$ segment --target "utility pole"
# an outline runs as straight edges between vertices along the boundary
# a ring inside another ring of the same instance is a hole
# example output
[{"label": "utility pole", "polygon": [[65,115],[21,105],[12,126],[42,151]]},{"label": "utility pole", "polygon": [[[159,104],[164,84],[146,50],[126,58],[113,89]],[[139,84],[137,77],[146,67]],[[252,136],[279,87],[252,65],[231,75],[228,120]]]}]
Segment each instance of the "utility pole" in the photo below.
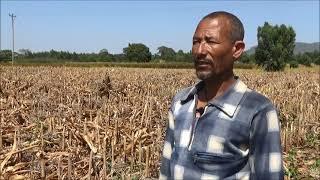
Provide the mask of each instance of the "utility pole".
[{"label": "utility pole", "polygon": [[16,17],[13,13],[11,14],[9,13],[10,18],[11,16],[12,24],[12,64],[13,66],[14,58],[14,20]]}]

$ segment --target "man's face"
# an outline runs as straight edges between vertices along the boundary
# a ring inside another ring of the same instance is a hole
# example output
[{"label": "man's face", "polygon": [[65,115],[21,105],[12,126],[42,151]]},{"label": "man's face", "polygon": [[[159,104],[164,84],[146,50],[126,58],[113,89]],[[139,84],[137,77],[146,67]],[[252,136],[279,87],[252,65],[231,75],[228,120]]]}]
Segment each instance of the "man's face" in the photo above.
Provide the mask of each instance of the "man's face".
[{"label": "man's face", "polygon": [[229,72],[232,71],[233,65],[233,58],[232,54],[233,44],[230,39],[230,26],[226,18],[222,17],[218,17],[213,19],[205,19],[200,22],[196,30],[193,38],[192,55],[193,55],[196,72],[197,77],[202,80],[210,78],[214,78]]}]

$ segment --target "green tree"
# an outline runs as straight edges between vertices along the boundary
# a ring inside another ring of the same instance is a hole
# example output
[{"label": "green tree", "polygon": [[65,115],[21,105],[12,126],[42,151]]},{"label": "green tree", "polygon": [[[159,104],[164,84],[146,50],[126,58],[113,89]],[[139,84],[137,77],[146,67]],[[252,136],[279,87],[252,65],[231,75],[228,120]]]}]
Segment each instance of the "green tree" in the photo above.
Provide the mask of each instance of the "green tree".
[{"label": "green tree", "polygon": [[101,55],[108,56],[109,54],[109,53],[107,49],[102,49],[99,51],[99,55]]},{"label": "green tree", "polygon": [[175,61],[175,57],[176,53],[173,49],[165,46],[161,46],[157,48],[158,52],[157,54],[160,56],[161,59],[168,61]]},{"label": "green tree", "polygon": [[151,53],[149,50],[149,48],[145,45],[141,43],[134,43],[130,44],[130,42],[128,46],[129,47],[123,48],[123,52],[125,55],[126,59],[132,62],[149,62],[151,59],[152,54]]},{"label": "green tree", "polygon": [[98,57],[100,58],[97,58],[101,61],[110,61],[111,60],[111,56],[108,51],[107,49],[101,49],[99,52]]},{"label": "green tree", "polygon": [[299,66],[299,62],[298,64],[297,57],[295,56],[288,62],[291,69],[292,68],[298,68]]},{"label": "green tree", "polygon": [[0,61],[10,61],[11,60],[12,52],[11,50],[1,50],[0,53]]},{"label": "green tree", "polygon": [[175,58],[177,62],[183,62],[192,63],[193,61],[193,57],[191,51],[187,52],[186,53],[181,50],[179,50],[176,54],[176,58]]},{"label": "green tree", "polygon": [[31,51],[32,50],[26,49],[19,49],[18,51],[19,53],[22,57],[31,58],[33,57],[33,55]]},{"label": "green tree", "polygon": [[310,67],[312,62],[312,58],[310,56],[309,57],[307,53],[303,53],[305,54],[300,55],[302,54],[299,54],[296,56],[297,60],[298,63],[306,66]]},{"label": "green tree", "polygon": [[59,53],[59,52],[52,49],[51,51],[50,49],[49,56],[51,58],[53,58],[58,59]]},{"label": "green tree", "polygon": [[310,57],[312,62],[312,63],[317,64],[319,65],[319,61],[320,53],[318,50],[316,50],[312,52],[305,52],[304,54]]},{"label": "green tree", "polygon": [[255,54],[255,58],[258,65],[262,66],[265,70],[270,71],[276,71],[283,70],[287,62],[291,60],[293,56],[293,52],[295,45],[295,38],[296,34],[292,27],[287,27],[283,24],[279,26],[273,26],[265,22],[263,27],[258,26],[258,34],[257,32],[258,44]]},{"label": "green tree", "polygon": [[320,56],[319,56],[315,59],[314,63],[315,61],[315,64],[320,65]]},{"label": "green tree", "polygon": [[181,62],[185,61],[186,59],[186,57],[184,56],[186,56],[184,52],[182,50],[178,50],[177,54],[176,52],[176,58],[175,56],[176,61]]},{"label": "green tree", "polygon": [[245,53],[242,54],[239,60],[239,62],[246,64],[254,64],[255,62],[255,57],[254,56],[256,55],[253,54],[249,55],[249,54],[245,52]]},{"label": "green tree", "polygon": [[72,60],[76,61],[80,60],[79,55],[75,52],[73,52],[72,55]]},{"label": "green tree", "polygon": [[113,54],[113,61],[117,62],[126,61],[126,55],[122,53],[118,54]]}]

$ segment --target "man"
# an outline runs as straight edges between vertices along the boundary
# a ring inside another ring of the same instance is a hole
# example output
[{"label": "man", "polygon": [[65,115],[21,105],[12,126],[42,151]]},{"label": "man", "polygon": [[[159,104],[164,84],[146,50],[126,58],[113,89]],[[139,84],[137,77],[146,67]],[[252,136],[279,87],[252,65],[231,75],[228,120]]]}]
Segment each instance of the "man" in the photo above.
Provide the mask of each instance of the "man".
[{"label": "man", "polygon": [[243,53],[245,46],[243,41],[244,29],[240,20],[232,14],[220,11],[211,13],[203,18],[198,25],[194,34],[192,50],[197,77],[202,81],[177,93],[173,99],[169,113],[169,123],[166,134],[164,145],[162,162],[160,172],[160,179],[277,179],[283,179],[281,148],[278,117],[276,110],[270,101],[262,95],[249,89],[233,72],[233,64]]}]

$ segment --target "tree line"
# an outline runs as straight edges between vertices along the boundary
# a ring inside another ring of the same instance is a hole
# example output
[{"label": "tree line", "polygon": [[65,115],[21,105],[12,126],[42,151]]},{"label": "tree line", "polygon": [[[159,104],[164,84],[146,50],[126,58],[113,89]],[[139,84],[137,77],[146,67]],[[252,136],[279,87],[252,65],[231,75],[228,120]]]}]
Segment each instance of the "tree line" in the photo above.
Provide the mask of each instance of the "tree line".
[{"label": "tree line", "polygon": [[[266,21],[263,26],[257,28],[257,35],[258,45],[254,54],[250,54],[244,53],[237,63],[250,64],[256,64],[268,71],[276,71],[283,70],[288,63],[291,68],[296,68],[301,64],[307,66],[311,66],[314,64],[320,65],[320,59],[319,48],[315,51],[295,55],[293,52],[295,45],[295,32],[292,27],[284,25],[271,25]],[[141,43],[129,43],[127,47],[123,48],[123,52],[119,54],[110,54],[107,49],[102,49],[97,53],[80,53],[64,51],[58,51],[54,50],[41,52],[32,52],[28,49],[21,49],[17,52],[14,53],[17,61],[24,61],[28,60],[34,62],[50,62],[63,61],[86,62],[145,62],[192,62],[193,60],[191,51],[187,52],[180,50],[176,51],[170,47],[162,46],[158,47],[156,53],[152,54],[147,46]],[[0,61],[11,61],[11,50],[0,50]]]},{"label": "tree line", "polygon": [[[127,47],[123,48],[123,52],[119,54],[113,54],[109,53],[107,49],[102,49],[97,53],[80,53],[64,51],[58,51],[54,50],[39,52],[33,52],[28,49],[21,49],[16,52],[14,56],[17,61],[30,60],[41,62],[46,61],[46,62],[55,61],[63,61],[86,62],[192,62],[192,57],[191,52],[185,52],[180,49],[177,53],[174,49],[164,46],[162,46],[157,49],[157,53],[152,54],[147,46],[141,43],[129,43]],[[0,61],[11,61],[12,52],[11,50],[2,50],[0,53]]]},{"label": "tree line", "polygon": [[[274,71],[280,70],[284,68],[286,64],[288,64],[290,68],[298,68],[300,64],[308,67],[310,67],[313,65],[320,65],[320,52],[316,50],[317,51],[301,53],[294,55],[289,59],[284,60],[281,62],[285,62],[282,64],[278,63],[275,61],[270,61],[275,63],[274,64],[268,63],[266,61],[264,68],[265,70]],[[263,63],[264,62],[260,62],[258,63],[256,59],[256,54],[249,54],[245,52],[245,54],[244,52],[239,60],[240,63],[248,64],[252,64],[252,65],[256,64],[258,65]],[[274,69],[274,70],[272,69],[273,67]]]}]

